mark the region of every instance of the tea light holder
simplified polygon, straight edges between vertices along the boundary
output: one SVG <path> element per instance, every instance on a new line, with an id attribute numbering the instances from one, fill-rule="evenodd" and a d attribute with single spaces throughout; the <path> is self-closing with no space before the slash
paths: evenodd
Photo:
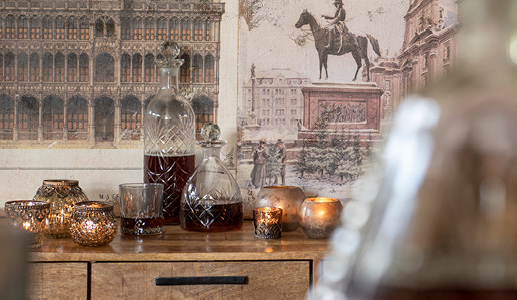
<path id="1" fill-rule="evenodd" d="M 282 227 L 282 209 L 274 207 L 260 207 L 253 210 L 255 233 L 255 238 L 260 239 L 278 239 L 281 237 Z"/>
<path id="2" fill-rule="evenodd" d="M 85 201 L 77 203 L 73 206 L 72 219 L 70 229 L 72 240 L 76 243 L 83 246 L 100 246 L 110 243 L 115 237 L 117 230 L 115 218 L 113 210 L 113 205 L 102 201 Z"/>
<path id="3" fill-rule="evenodd" d="M 337 225 L 342 211 L 343 207 L 339 200 L 334 198 L 314 197 L 305 199 L 301 206 L 299 215 L 301 228 L 308 237 L 322 239 L 327 238 Z"/>
<path id="4" fill-rule="evenodd" d="M 9 201 L 5 203 L 5 210 L 9 220 L 9 223 L 12 227 L 26 231 L 28 234 L 28 243 L 29 247 L 36 248 L 41 247 L 43 243 L 43 234 L 47 217 L 50 211 L 50 204 L 42 201 L 22 200 L 18 200 L 14 201 Z"/>

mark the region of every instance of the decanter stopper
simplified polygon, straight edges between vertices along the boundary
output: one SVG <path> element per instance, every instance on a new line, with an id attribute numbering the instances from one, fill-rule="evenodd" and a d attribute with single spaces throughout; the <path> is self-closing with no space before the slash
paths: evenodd
<path id="1" fill-rule="evenodd" d="M 177 42 L 168 40 L 170 41 L 164 41 L 161 45 L 161 52 L 164 57 L 166 61 L 172 60 L 179 56 L 180 52 L 180 48 Z"/>
<path id="2" fill-rule="evenodd" d="M 205 143 L 213 143 L 219 140 L 219 139 L 221 135 L 220 127 L 216 124 L 212 123 L 207 123 L 203 125 L 203 126 L 200 133 L 202 138 L 203 138 Z"/>

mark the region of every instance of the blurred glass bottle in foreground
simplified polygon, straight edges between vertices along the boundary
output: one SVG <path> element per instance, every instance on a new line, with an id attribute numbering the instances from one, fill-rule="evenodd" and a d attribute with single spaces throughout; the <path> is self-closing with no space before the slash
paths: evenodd
<path id="1" fill-rule="evenodd" d="M 184 61 L 176 58 L 180 52 L 178 43 L 167 41 L 162 44 L 163 61 L 159 62 L 161 75 L 161 88 L 148 105 L 144 117 L 144 183 L 164 183 L 164 197 L 163 204 L 165 224 L 179 224 L 179 215 L 181 194 L 182 190 L 195 168 L 195 154 L 194 150 L 195 134 L 195 114 L 190 104 L 184 95 L 179 90 L 178 78 L 180 67 Z"/>
<path id="2" fill-rule="evenodd" d="M 453 73 L 420 93 L 405 100 L 398 110 L 384 151 L 382 180 L 373 186 L 377 193 L 370 212 L 355 206 L 356 212 L 361 212 L 363 217 L 359 218 L 350 211 L 343 214 L 343 226 L 334 234 L 331 253 L 327 259 L 334 265 L 326 269 L 312 296 L 317 299 L 441 299 L 517 299 L 517 66 L 517 0 L 467 0 L 459 2 L 463 28 L 462 32 L 460 61 Z"/>

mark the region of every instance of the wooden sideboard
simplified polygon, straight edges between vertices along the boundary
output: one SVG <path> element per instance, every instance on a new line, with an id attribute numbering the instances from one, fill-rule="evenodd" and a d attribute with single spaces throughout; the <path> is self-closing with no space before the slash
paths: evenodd
<path id="1" fill-rule="evenodd" d="M 97 247 L 85 247 L 77 245 L 70 239 L 44 239 L 43 247 L 30 251 L 30 298 L 63 299 L 164 299 L 303 299 L 307 291 L 315 280 L 316 272 L 319 262 L 326 253 L 327 241 L 307 238 L 301 230 L 282 233 L 282 238 L 277 240 L 259 240 L 254 238 L 253 224 L 249 221 L 245 221 L 243 228 L 237 231 L 214 233 L 186 232 L 177 226 L 164 226 L 164 233 L 158 236 L 138 237 L 125 237 L 118 234 L 113 242 L 105 246 Z M 213 280 L 212 284 L 206 284 L 208 280 Z M 166 285 L 157 285 L 158 281 Z"/>

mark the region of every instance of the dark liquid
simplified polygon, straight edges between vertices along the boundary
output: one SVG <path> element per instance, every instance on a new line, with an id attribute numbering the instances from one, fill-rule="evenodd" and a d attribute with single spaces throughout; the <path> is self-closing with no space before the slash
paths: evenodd
<path id="1" fill-rule="evenodd" d="M 226 231 L 238 229 L 242 228 L 243 218 L 242 203 L 231 203 L 233 204 L 212 205 L 208 211 L 204 209 L 201 205 L 196 206 L 192 208 L 186 205 L 183 205 L 181 217 L 181 228 L 187 230 L 208 232 L 206 231 Z"/>
<path id="2" fill-rule="evenodd" d="M 458 288 L 434 288 L 419 290 L 389 287 L 381 287 L 376 294 L 374 299 L 379 300 L 511 300 L 517 299 L 517 290 L 508 289 L 494 290 L 473 290 Z"/>
<path id="3" fill-rule="evenodd" d="M 156 218 L 127 218 L 121 217 L 121 230 L 123 234 L 158 234 L 162 233 L 163 220 L 164 219 L 160 217 Z"/>
<path id="4" fill-rule="evenodd" d="M 164 221 L 165 224 L 179 224 L 179 215 L 181 194 L 184 187 L 189 178 L 193 174 L 195 167 L 195 155 L 179 156 L 156 156 L 144 155 L 144 182 L 149 183 L 160 183 L 164 184 L 164 197 L 163 201 Z"/>

